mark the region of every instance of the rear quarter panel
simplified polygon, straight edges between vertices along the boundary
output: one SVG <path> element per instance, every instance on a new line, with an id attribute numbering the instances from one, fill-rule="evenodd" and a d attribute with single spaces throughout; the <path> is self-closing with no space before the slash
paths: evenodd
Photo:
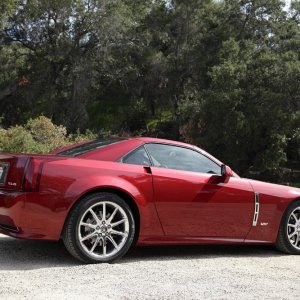
<path id="1" fill-rule="evenodd" d="M 31 228 L 35 228 L 42 231 L 46 231 L 48 239 L 59 239 L 62 231 L 65 220 L 72 206 L 85 194 L 94 190 L 104 188 L 112 188 L 120 190 L 128 194 L 137 204 L 140 215 L 140 236 L 144 236 L 156 234 L 161 235 L 163 234 L 160 223 L 157 216 L 153 200 L 152 176 L 144 171 L 143 166 L 130 165 L 113 162 L 107 162 L 74 158 L 59 158 L 58 160 L 45 163 L 42 174 L 39 193 L 32 197 L 28 197 L 25 203 L 25 207 L 27 219 L 23 223 Z"/>

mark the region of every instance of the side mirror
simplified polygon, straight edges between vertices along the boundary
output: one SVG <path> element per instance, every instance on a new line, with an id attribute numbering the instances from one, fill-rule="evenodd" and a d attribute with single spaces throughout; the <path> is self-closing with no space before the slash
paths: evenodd
<path id="1" fill-rule="evenodd" d="M 226 164 L 222 164 L 221 167 L 221 173 L 222 177 L 223 177 L 227 178 L 232 176 L 232 171 L 230 167 L 225 165 Z"/>

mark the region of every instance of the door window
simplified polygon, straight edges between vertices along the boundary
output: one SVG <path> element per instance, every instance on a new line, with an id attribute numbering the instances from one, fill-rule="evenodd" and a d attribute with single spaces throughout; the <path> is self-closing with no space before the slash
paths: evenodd
<path id="1" fill-rule="evenodd" d="M 145 144 L 146 147 L 151 157 L 154 166 L 164 168 L 189 171 L 196 172 L 216 174 L 221 174 L 221 167 L 213 161 L 204 155 L 198 152 L 191 149 L 182 147 L 164 144 Z"/>

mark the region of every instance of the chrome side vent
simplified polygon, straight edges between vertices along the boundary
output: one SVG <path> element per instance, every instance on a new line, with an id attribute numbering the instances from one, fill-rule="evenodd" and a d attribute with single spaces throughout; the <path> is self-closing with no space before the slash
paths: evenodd
<path id="1" fill-rule="evenodd" d="M 260 200 L 259 199 L 259 193 L 255 192 L 255 193 L 254 197 L 255 201 L 254 213 L 252 226 L 257 226 L 257 223 L 259 215 Z"/>

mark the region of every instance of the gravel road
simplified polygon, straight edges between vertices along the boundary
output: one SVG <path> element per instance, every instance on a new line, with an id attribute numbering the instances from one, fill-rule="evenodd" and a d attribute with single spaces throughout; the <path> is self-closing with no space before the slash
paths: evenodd
<path id="1" fill-rule="evenodd" d="M 281 254 L 271 247 L 261 246 L 190 246 L 138 247 L 134 248 L 119 262 L 114 264 L 82 265 L 72 258 L 66 251 L 62 243 L 19 240 L 0 235 L 0 299 L 140 299 L 267 299 L 300 299 L 300 256 L 289 256 Z"/>

